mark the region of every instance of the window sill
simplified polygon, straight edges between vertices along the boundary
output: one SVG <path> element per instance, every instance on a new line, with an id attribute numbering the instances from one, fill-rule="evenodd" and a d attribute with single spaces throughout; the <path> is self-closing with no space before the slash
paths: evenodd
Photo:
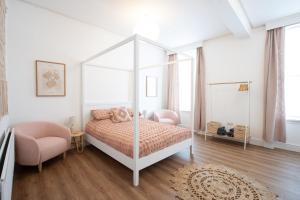
<path id="1" fill-rule="evenodd" d="M 299 123 L 300 125 L 300 118 L 287 118 L 286 121 L 288 123 Z"/>
<path id="2" fill-rule="evenodd" d="M 180 112 L 187 113 L 187 112 L 191 112 L 191 110 L 180 110 Z"/>

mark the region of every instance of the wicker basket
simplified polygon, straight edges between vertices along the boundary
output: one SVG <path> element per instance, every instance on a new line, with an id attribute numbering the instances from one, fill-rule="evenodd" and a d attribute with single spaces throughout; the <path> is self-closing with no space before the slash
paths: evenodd
<path id="1" fill-rule="evenodd" d="M 249 135 L 248 131 L 248 127 L 244 125 L 236 125 L 234 128 L 234 138 L 244 140 L 245 138 L 245 133 L 246 135 L 247 139 Z"/>
<path id="2" fill-rule="evenodd" d="M 218 127 L 219 129 L 221 127 L 221 123 L 212 121 L 210 122 L 208 122 L 207 125 L 207 132 L 213 134 L 217 134 Z"/>

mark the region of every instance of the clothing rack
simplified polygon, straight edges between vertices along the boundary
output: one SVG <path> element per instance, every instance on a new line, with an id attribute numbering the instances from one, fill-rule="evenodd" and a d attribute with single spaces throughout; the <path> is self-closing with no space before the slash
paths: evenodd
<path id="1" fill-rule="evenodd" d="M 250 135 L 251 109 L 251 101 L 250 103 L 251 97 L 251 87 L 252 81 L 248 80 L 249 81 L 240 81 L 222 82 L 218 82 L 210 83 L 208 84 L 210 92 L 210 96 L 212 99 L 212 88 L 210 87 L 221 85 L 234 85 L 247 84 L 248 86 L 248 92 L 247 90 L 248 97 L 248 101 L 247 110 L 248 114 L 247 127 L 248 128 L 247 130 L 249 134 L 249 136 L 246 131 L 243 140 L 237 139 L 233 137 L 226 136 L 222 136 L 215 134 L 209 134 L 207 130 L 207 126 L 206 125 L 205 136 L 205 141 L 207 137 L 207 136 L 211 136 L 224 139 L 241 142 L 243 142 L 244 151 L 246 148 L 247 143 L 250 141 Z M 209 121 L 212 121 L 213 119 L 213 113 L 212 104 L 211 102 L 210 107 L 211 118 Z M 206 124 L 208 123 L 208 119 L 206 123 Z"/>
<path id="2" fill-rule="evenodd" d="M 247 83 L 251 84 L 253 82 L 251 81 L 236 81 L 234 82 L 222 82 L 210 83 L 207 85 L 219 85 L 234 84 L 249 84 Z"/>

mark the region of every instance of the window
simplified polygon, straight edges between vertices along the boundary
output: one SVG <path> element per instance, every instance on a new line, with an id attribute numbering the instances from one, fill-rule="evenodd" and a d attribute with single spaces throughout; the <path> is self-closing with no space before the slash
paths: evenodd
<path id="1" fill-rule="evenodd" d="M 286 28 L 285 39 L 285 91 L 286 111 L 286 115 L 287 119 L 293 119 L 300 120 L 300 53 L 299 55 L 300 49 L 300 25 L 291 26 Z"/>
<path id="2" fill-rule="evenodd" d="M 183 62 L 179 62 L 178 66 L 179 80 L 179 105 L 180 111 L 191 111 L 191 61 L 181 61 Z M 187 54 L 194 56 L 195 54 L 194 50 L 193 52 L 184 52 Z M 187 57 L 179 55 L 178 58 L 179 60 L 184 59 Z"/>

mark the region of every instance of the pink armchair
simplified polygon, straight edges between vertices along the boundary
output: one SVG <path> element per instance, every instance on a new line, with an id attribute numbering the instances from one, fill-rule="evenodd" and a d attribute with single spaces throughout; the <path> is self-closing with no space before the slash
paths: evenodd
<path id="1" fill-rule="evenodd" d="M 154 113 L 154 121 L 167 124 L 178 125 L 180 120 L 179 121 L 179 117 L 175 111 L 169 110 L 163 110 L 155 112 Z"/>
<path id="2" fill-rule="evenodd" d="M 64 159 L 66 155 L 66 151 L 70 148 L 71 140 L 71 135 L 70 130 L 62 126 L 53 123 L 47 122 L 30 122 L 26 123 L 19 124 L 14 127 L 15 132 L 16 144 L 16 162 L 21 165 L 27 165 L 32 166 L 37 165 L 40 172 L 42 171 L 42 163 L 62 153 Z"/>

